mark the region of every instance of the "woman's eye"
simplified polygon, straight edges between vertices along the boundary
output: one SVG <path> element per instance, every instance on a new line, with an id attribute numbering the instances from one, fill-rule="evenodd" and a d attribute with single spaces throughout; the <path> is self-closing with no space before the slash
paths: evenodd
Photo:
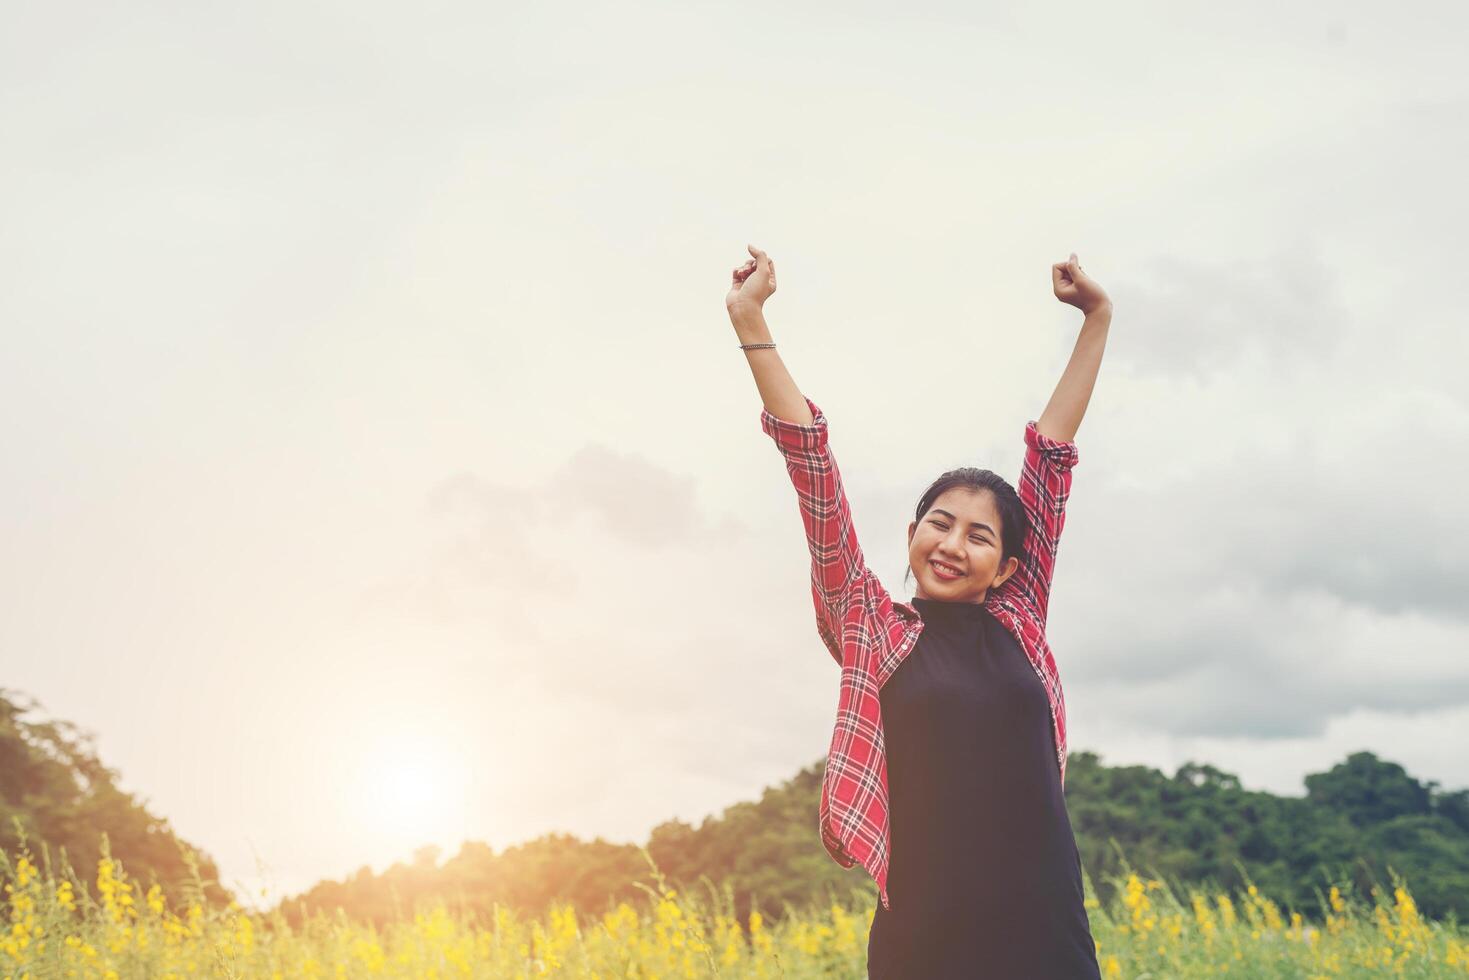
<path id="1" fill-rule="evenodd" d="M 978 544 L 988 544 L 985 540 L 977 536 L 970 538 L 970 540 Z"/>

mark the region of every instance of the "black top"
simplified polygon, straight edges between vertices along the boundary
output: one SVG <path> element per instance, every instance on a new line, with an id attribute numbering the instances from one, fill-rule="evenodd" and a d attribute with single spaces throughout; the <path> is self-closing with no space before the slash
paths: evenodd
<path id="1" fill-rule="evenodd" d="M 1100 977 L 1085 907 L 1080 861 L 1061 788 L 1049 703 L 1043 682 L 1014 638 L 981 604 L 912 599 L 925 624 L 917 644 L 880 691 L 889 790 L 890 852 L 888 887 L 891 910 L 879 903 L 872 921 L 868 952 L 868 977 L 886 980 L 981 978 L 988 980 L 1068 980 Z"/>

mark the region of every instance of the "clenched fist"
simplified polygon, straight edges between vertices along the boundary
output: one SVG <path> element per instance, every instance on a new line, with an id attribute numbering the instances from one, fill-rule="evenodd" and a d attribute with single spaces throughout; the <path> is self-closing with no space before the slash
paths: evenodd
<path id="1" fill-rule="evenodd" d="M 1053 287 L 1056 298 L 1062 302 L 1076 307 L 1086 314 L 1111 305 L 1111 300 L 1101 286 L 1081 269 L 1076 253 L 1072 252 L 1068 261 L 1052 264 Z"/>
<path id="2" fill-rule="evenodd" d="M 746 245 L 753 258 L 733 270 L 732 283 L 726 298 L 726 309 L 732 314 L 741 306 L 763 309 L 763 303 L 776 291 L 776 276 L 774 263 L 764 251 L 757 249 L 752 245 Z"/>

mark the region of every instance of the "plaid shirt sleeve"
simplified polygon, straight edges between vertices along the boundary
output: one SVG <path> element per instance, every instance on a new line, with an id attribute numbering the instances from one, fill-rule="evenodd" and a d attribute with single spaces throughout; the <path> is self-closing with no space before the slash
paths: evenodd
<path id="1" fill-rule="evenodd" d="M 1072 481 L 1071 470 L 1078 460 L 1078 450 L 1074 441 L 1055 440 L 1040 433 L 1035 420 L 1028 422 L 1024 432 L 1026 450 L 1017 491 L 1025 509 L 1029 526 L 1024 539 L 1025 557 L 1015 575 L 1005 583 L 1043 626 L 1046 621 L 1052 577 L 1059 539 L 1065 522 L 1065 508 Z"/>
<path id="2" fill-rule="evenodd" d="M 828 421 L 814 401 L 805 398 L 814 420 L 808 425 L 780 419 L 762 407 L 761 420 L 762 430 L 773 438 L 784 459 L 795 490 L 812 560 L 811 585 L 818 633 L 836 662 L 842 664 L 841 627 L 854 584 L 865 578 L 865 561 L 859 546 L 837 464 L 828 444 Z"/>

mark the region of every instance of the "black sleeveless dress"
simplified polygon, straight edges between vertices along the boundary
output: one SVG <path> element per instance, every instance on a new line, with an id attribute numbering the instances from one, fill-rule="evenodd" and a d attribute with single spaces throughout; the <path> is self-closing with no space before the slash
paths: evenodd
<path id="1" fill-rule="evenodd" d="M 868 976 L 874 980 L 1075 980 L 1101 977 L 1085 908 L 1080 859 L 1062 793 L 1048 699 L 1042 682 L 1015 638 L 980 604 L 912 599 L 925 624 L 916 646 L 880 691 L 889 785 L 890 853 L 888 888 L 891 910 L 878 905 L 872 921 L 868 950 Z"/>

